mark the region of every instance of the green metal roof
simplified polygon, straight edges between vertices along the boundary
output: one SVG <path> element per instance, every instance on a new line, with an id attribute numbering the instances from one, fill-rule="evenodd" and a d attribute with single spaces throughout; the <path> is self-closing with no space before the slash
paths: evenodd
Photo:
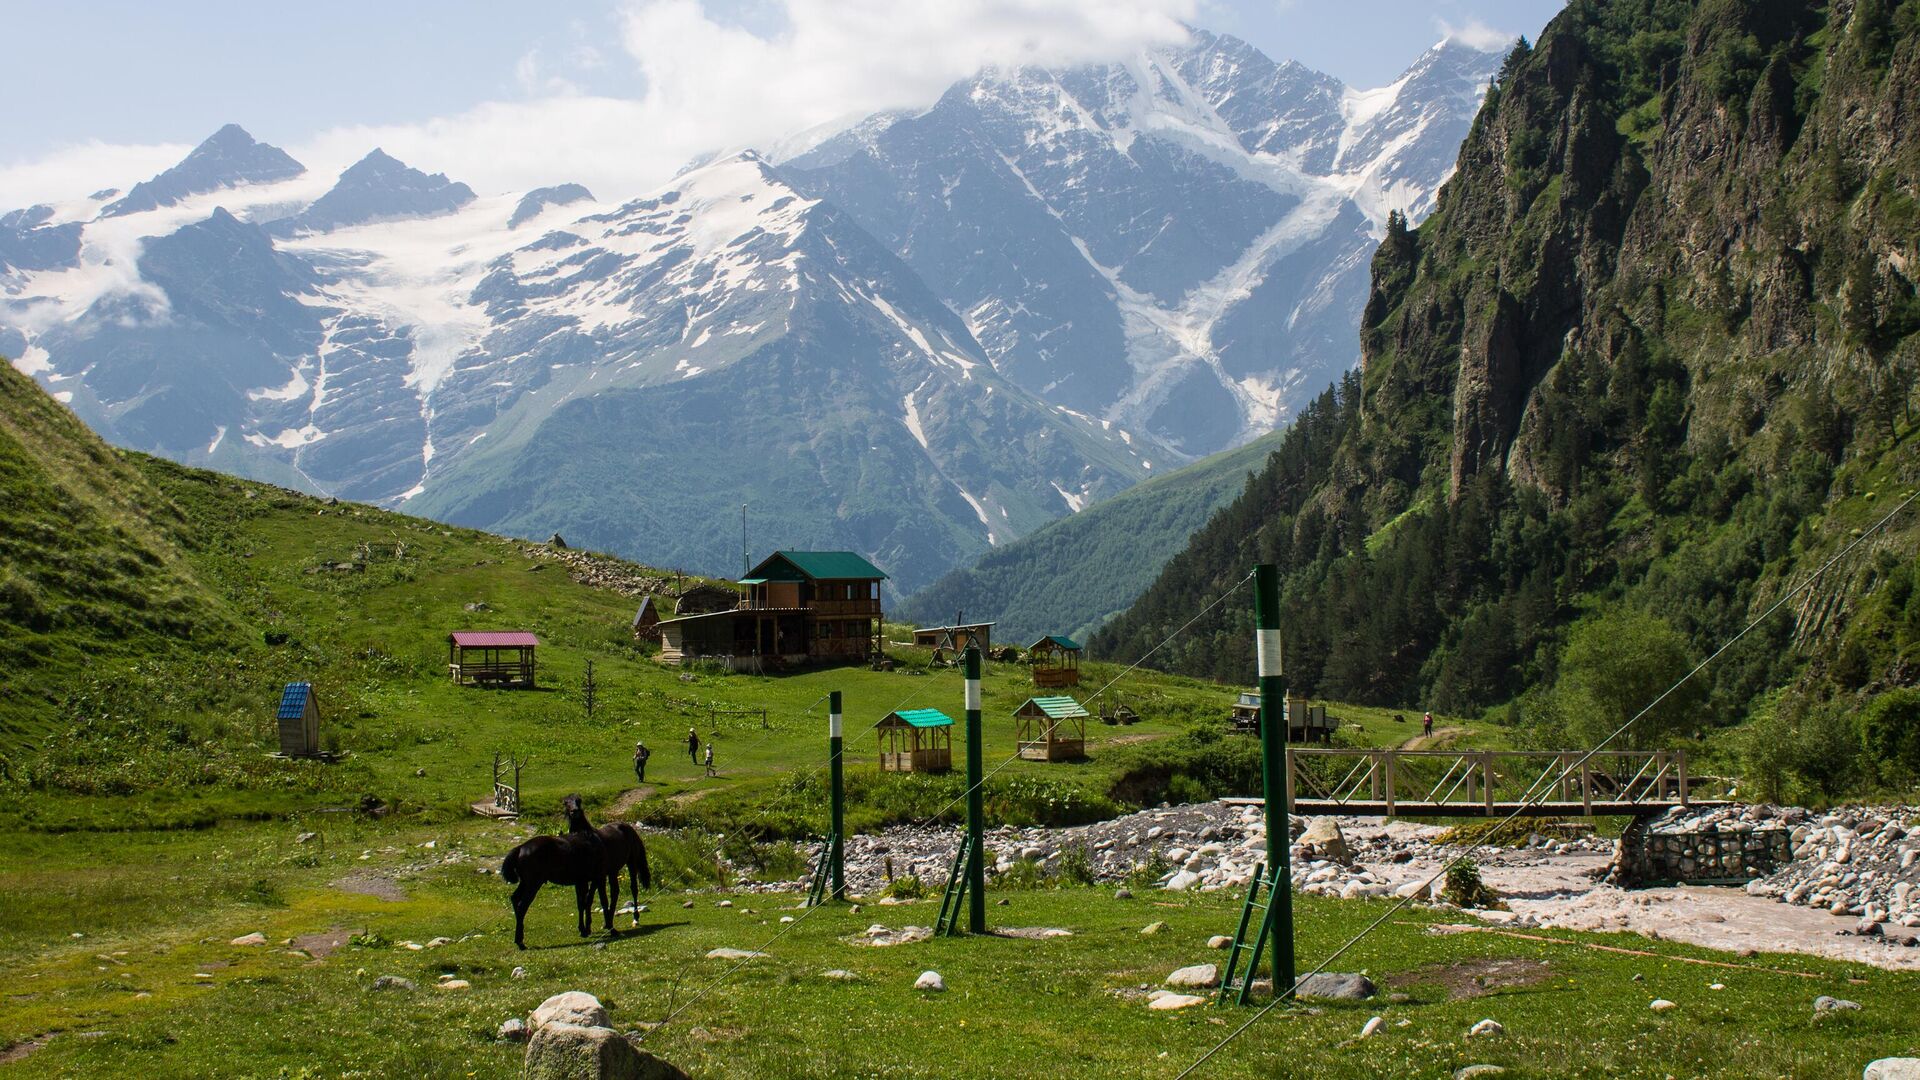
<path id="1" fill-rule="evenodd" d="M 782 551 L 776 552 L 751 570 L 746 580 L 769 581 L 788 581 L 834 579 L 887 579 L 887 575 L 862 556 L 850 551 Z"/>
<path id="2" fill-rule="evenodd" d="M 1081 651 L 1081 646 L 1071 639 L 1060 635 L 1047 635 L 1029 647 L 1029 651 L 1040 648 L 1050 642 L 1061 648 L 1073 651 Z"/>
<path id="3" fill-rule="evenodd" d="M 1033 705 L 1047 716 L 1054 719 L 1085 718 L 1091 715 L 1074 699 L 1068 696 L 1047 696 L 1031 698 L 1016 710 L 1016 713 L 1024 711 L 1028 705 Z"/>
<path id="4" fill-rule="evenodd" d="M 937 709 L 925 708 L 897 712 L 890 714 L 916 728 L 928 728 L 953 725 L 953 719 Z"/>

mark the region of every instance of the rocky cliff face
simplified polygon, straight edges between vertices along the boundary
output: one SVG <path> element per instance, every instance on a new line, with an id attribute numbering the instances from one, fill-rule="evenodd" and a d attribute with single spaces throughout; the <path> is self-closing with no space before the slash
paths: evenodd
<path id="1" fill-rule="evenodd" d="M 1300 617 L 1299 676 L 1324 691 L 1405 702 L 1428 693 L 1463 704 L 1499 701 L 1551 674 L 1560 629 L 1582 613 L 1620 603 L 1654 610 L 1686 632 L 1703 655 L 1875 517 L 1874 498 L 1920 479 L 1908 438 L 1920 343 L 1914 279 L 1920 173 L 1913 114 L 1920 99 L 1920 4 L 1881 0 L 1597 3 L 1579 0 L 1503 66 L 1429 220 L 1415 233 L 1396 220 L 1376 254 L 1361 330 L 1365 386 L 1325 419 L 1345 429 L 1316 468 L 1270 469 L 1095 647 L 1143 648 L 1187 601 L 1234 581 L 1257 558 L 1290 560 L 1289 600 Z M 1856 604 L 1886 580 L 1889 556 L 1853 553 L 1799 617 L 1757 631 L 1777 652 L 1742 660 L 1718 702 L 1727 709 L 1803 670 L 1824 672 Z M 1882 647 L 1842 690 L 1901 680 L 1912 665 Z M 1199 649 L 1183 663 L 1236 674 L 1250 657 L 1211 661 Z"/>

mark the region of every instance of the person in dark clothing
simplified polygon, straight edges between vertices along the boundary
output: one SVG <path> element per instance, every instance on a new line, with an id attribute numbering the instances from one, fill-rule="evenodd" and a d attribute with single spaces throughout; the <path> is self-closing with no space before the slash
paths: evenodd
<path id="1" fill-rule="evenodd" d="M 1428 710 L 1423 717 L 1423 735 L 1430 737 L 1433 733 L 1433 729 L 1434 723 L 1432 713 Z"/>
<path id="2" fill-rule="evenodd" d="M 695 729 L 690 728 L 687 737 L 687 745 L 690 761 L 695 764 L 699 765 L 699 749 L 700 743 Z"/>
<path id="3" fill-rule="evenodd" d="M 650 751 L 643 742 L 636 742 L 633 758 L 633 765 L 637 783 L 645 783 L 645 769 L 650 756 Z"/>

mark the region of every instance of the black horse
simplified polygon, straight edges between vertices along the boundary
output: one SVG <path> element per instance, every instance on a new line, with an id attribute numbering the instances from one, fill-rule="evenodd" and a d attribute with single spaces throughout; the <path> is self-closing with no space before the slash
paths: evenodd
<path id="1" fill-rule="evenodd" d="M 567 795 L 562 804 L 568 818 L 569 833 L 557 836 L 538 835 L 512 849 L 506 856 L 500 873 L 505 881 L 516 886 L 511 898 L 516 920 L 515 943 L 524 950 L 524 916 L 542 884 L 571 885 L 575 888 L 578 928 L 582 938 L 591 935 L 591 910 L 594 891 L 598 890 L 607 928 L 612 931 L 612 910 L 606 889 L 605 846 L 601 837 L 586 820 L 579 795 Z"/>
<path id="2" fill-rule="evenodd" d="M 611 905 L 616 911 L 619 907 L 620 871 L 626 869 L 635 905 L 634 926 L 639 926 L 637 906 L 640 887 L 651 888 L 651 876 L 643 840 L 635 827 L 628 823 L 617 822 L 600 826 L 597 831 L 602 843 L 603 860 L 602 865 L 606 880 L 605 887 L 611 895 Z"/>

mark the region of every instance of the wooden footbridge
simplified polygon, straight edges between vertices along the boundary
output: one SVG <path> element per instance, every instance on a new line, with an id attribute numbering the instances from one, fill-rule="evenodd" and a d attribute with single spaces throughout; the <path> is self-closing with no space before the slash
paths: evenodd
<path id="1" fill-rule="evenodd" d="M 1286 793 L 1292 812 L 1305 815 L 1487 817 L 1542 816 L 1649 815 L 1677 806 L 1724 806 L 1731 792 L 1728 780 L 1690 776 L 1684 751 L 1607 751 L 1587 755 L 1577 751 L 1472 751 L 1287 747 L 1285 769 Z M 1258 804 L 1263 800 L 1232 800 Z"/>

